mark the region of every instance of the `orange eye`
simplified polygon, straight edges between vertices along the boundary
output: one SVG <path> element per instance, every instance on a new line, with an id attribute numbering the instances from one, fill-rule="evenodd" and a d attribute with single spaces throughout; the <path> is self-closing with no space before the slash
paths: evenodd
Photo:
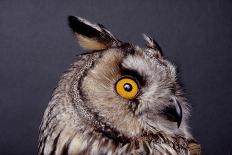
<path id="1" fill-rule="evenodd" d="M 136 81 L 129 77 L 124 77 L 120 79 L 119 79 L 116 84 L 115 87 L 117 93 L 122 97 L 128 99 L 133 99 L 137 94 L 139 90 L 139 89 L 138 85 Z"/>

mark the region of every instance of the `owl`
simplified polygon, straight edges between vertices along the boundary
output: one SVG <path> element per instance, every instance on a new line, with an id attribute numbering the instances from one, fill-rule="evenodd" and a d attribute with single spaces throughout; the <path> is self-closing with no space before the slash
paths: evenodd
<path id="1" fill-rule="evenodd" d="M 114 37 L 114 35 L 101 24 L 94 24 L 82 18 L 73 16 L 68 16 L 69 25 L 81 47 L 85 48 L 85 53 L 78 56 L 77 59 L 63 75 L 56 88 L 53 93 L 52 97 L 44 114 L 39 133 L 39 155 L 196 155 L 200 154 L 200 146 L 194 139 L 189 130 L 187 122 L 189 115 L 189 106 L 182 92 L 176 76 L 176 67 L 170 62 L 164 58 L 160 46 L 151 38 L 144 34 L 143 36 L 146 44 L 143 48 L 133 44 L 124 42 Z"/>

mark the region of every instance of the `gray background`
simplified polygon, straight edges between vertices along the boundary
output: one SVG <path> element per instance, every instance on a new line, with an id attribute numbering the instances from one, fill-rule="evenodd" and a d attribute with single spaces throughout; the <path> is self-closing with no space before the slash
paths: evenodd
<path id="1" fill-rule="evenodd" d="M 67 15 L 76 15 L 103 24 L 122 40 L 144 45 L 141 34 L 145 32 L 157 40 L 163 49 L 165 56 L 179 66 L 179 76 L 185 89 L 186 94 L 193 108 L 190 123 L 194 135 L 202 145 L 204 155 L 230 155 L 232 151 L 232 115 L 232 86 L 231 82 L 232 76 L 232 0 L 211 0 L 207 1 L 199 0 L 192 1 L 154 0 L 147 1 L 135 0 L 128 1 L 122 0 L 113 1 L 107 0 L 102 1 L 98 0 L 93 1 L 87 0 L 40 0 L 36 1 L 30 0 L 0 0 L 0 122 L 0 155 L 27 155 L 36 154 L 37 148 L 38 129 L 43 113 L 50 98 L 53 89 L 58 81 L 60 75 L 65 71 L 76 55 L 83 51 L 74 40 L 70 30 L 67 25 Z"/>

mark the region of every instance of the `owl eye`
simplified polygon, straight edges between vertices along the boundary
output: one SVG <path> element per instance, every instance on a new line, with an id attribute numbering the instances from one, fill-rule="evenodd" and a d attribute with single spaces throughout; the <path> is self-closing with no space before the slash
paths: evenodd
<path id="1" fill-rule="evenodd" d="M 115 87 L 116 91 L 118 94 L 119 95 L 124 98 L 128 99 L 132 99 L 138 94 L 139 88 L 137 83 L 136 80 L 135 80 L 130 77 L 123 77 L 119 79 L 116 83 Z"/>

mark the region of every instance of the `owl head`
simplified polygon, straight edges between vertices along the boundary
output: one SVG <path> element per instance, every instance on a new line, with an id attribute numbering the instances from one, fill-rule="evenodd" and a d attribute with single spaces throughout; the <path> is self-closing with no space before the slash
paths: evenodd
<path id="1" fill-rule="evenodd" d="M 189 113 L 187 101 L 183 96 L 176 75 L 176 67 L 164 57 L 161 48 L 154 40 L 147 36 L 143 35 L 146 45 L 143 47 L 121 41 L 113 36 L 111 32 L 106 29 L 102 24 L 94 24 L 84 19 L 78 17 L 70 16 L 68 19 L 71 28 L 81 47 L 87 51 L 82 55 L 100 55 L 94 62 L 92 66 L 86 71 L 80 81 L 79 90 L 85 107 L 94 114 L 94 121 L 107 124 L 108 126 L 126 137 L 132 138 L 151 133 L 154 134 L 161 132 L 170 135 L 177 135 L 185 137 L 190 137 L 186 121 L 187 121 Z M 89 117 L 84 115 L 82 117 Z"/>

